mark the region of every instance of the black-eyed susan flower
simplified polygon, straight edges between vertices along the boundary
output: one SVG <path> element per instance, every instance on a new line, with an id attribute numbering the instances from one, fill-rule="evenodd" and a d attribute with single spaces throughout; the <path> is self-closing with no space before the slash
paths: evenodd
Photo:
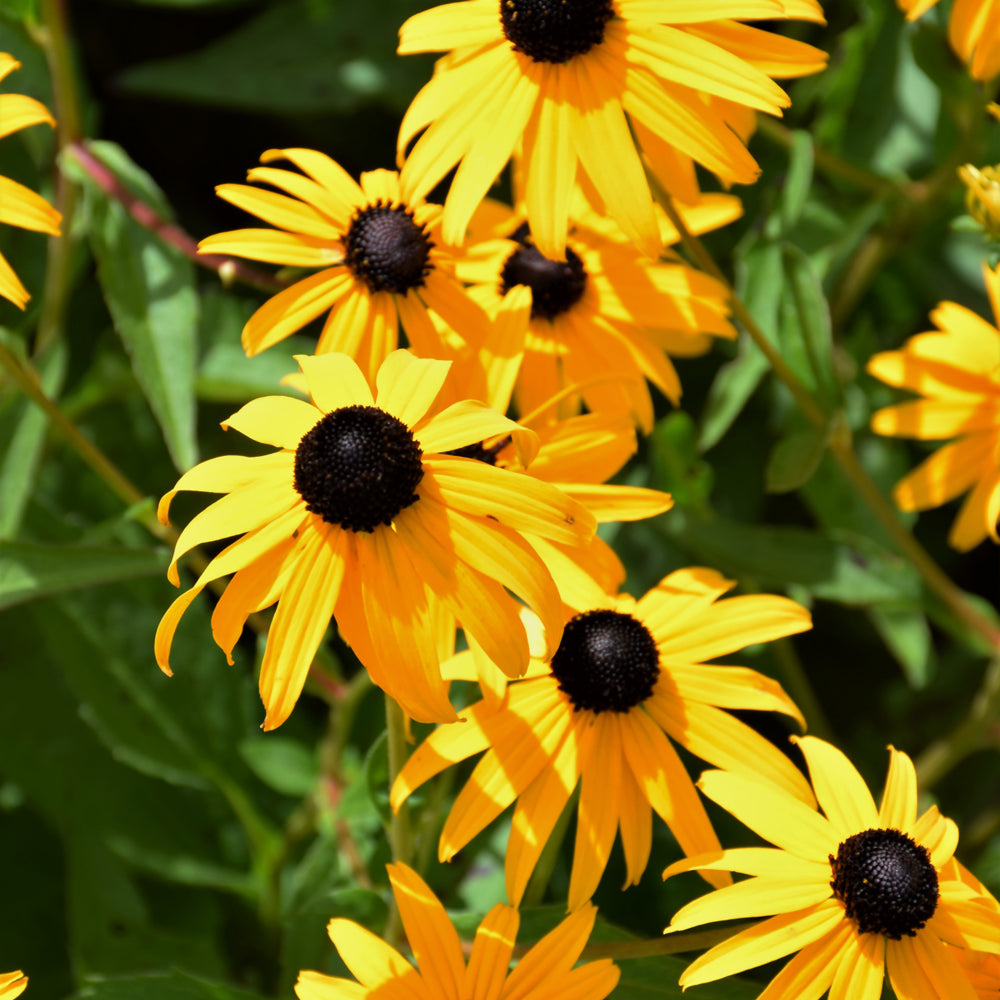
<path id="1" fill-rule="evenodd" d="M 13 1000 L 23 992 L 27 985 L 28 981 L 28 977 L 19 970 L 11 973 L 0 974 L 0 1000 Z"/>
<path id="2" fill-rule="evenodd" d="M 364 996 L 381 1000 L 572 1000 L 603 1000 L 615 987 L 621 974 L 609 958 L 575 966 L 588 940 L 596 918 L 596 908 L 589 907 L 571 915 L 529 949 L 510 971 L 519 918 L 516 910 L 498 903 L 484 918 L 477 930 L 467 962 L 457 933 L 446 912 L 429 887 L 409 868 L 402 863 L 387 865 L 392 889 L 415 964 L 411 965 L 398 951 L 358 924 L 346 919 L 332 919 L 328 927 L 329 935 L 356 981 L 308 971 L 301 972 L 295 988 L 299 1000 L 357 1000 Z"/>
<path id="3" fill-rule="evenodd" d="M 222 198 L 270 223 L 275 229 L 242 229 L 210 236 L 199 244 L 200 252 L 225 254 L 315 270 L 271 298 L 253 314 L 243 330 L 243 346 L 249 355 L 256 355 L 326 313 L 315 353 L 342 352 L 356 359 L 371 380 L 382 362 L 398 346 L 401 325 L 413 350 L 423 357 L 443 357 L 433 316 L 459 335 L 471 335 L 487 322 L 480 309 L 470 301 L 454 275 L 454 252 L 443 245 L 440 234 L 441 208 L 418 198 L 401 198 L 398 174 L 384 170 L 365 172 L 356 183 L 336 162 L 319 152 L 303 148 L 265 151 L 260 160 L 267 165 L 249 170 L 247 179 L 277 188 L 278 192 L 243 184 L 224 184 L 215 189 Z M 279 160 L 289 160 L 300 172 L 269 166 Z"/>
<path id="4" fill-rule="evenodd" d="M 989 537 L 998 542 L 997 523 L 1000 518 L 1000 330 L 970 310 L 953 302 L 942 302 L 930 315 L 937 329 L 911 337 L 900 350 L 879 353 L 869 360 L 868 371 L 884 382 L 920 394 L 922 398 L 881 409 L 872 416 L 872 428 L 879 434 L 928 440 L 956 439 L 940 448 L 897 483 L 892 494 L 902 510 L 917 511 L 935 507 L 969 491 L 950 532 L 949 544 L 964 552 Z M 992 270 L 984 265 L 983 273 L 996 324 L 1000 324 L 1000 268 Z"/>
<path id="5" fill-rule="evenodd" d="M 59 236 L 61 215 L 38 194 L 13 180 L 0 176 L 0 222 L 29 230 Z M 36 124 L 44 123 L 54 127 L 56 123 L 44 105 L 29 96 L 17 94 L 1 94 L 0 99 L 0 138 Z M 0 295 L 22 310 L 30 299 L 30 295 L 4 257 L 0 254 Z M 7 53 L 0 52 L 0 81 L 19 67 L 20 63 Z"/>
<path id="6" fill-rule="evenodd" d="M 950 44 L 955 52 L 968 66 L 970 75 L 976 80 L 988 81 L 1000 74 L 1000 0 L 954 0 L 950 13 L 948 31 Z M 936 4 L 938 0 L 897 0 L 909 20 L 915 20 Z"/>
<path id="7" fill-rule="evenodd" d="M 738 872 L 751 877 L 696 900 L 679 910 L 667 931 L 687 929 L 711 921 L 775 915 L 715 946 L 690 965 L 679 981 L 685 987 L 720 979 L 798 952 L 760 995 L 759 1000 L 817 1000 L 829 990 L 831 1000 L 879 1000 L 885 971 L 899 1000 L 976 1000 L 971 985 L 945 944 L 994 953 L 1000 952 L 1000 921 L 975 890 L 954 876 L 950 864 L 958 839 L 957 827 L 933 806 L 918 816 L 916 776 L 910 758 L 892 748 L 885 791 L 879 809 L 859 773 L 839 750 L 823 741 L 808 736 L 798 740 L 807 762 L 820 813 L 784 791 L 752 775 L 712 771 L 701 775 L 700 790 L 775 847 L 737 848 L 671 865 L 665 876 L 688 870 Z"/>
<path id="8" fill-rule="evenodd" d="M 671 0 L 578 0 L 571 4 L 540 0 L 459 0 L 414 15 L 401 27 L 399 53 L 448 51 L 405 115 L 399 134 L 399 160 L 420 133 L 402 166 L 401 183 L 406 196 L 423 196 L 457 164 L 445 205 L 443 238 L 460 244 L 471 215 L 509 159 L 518 149 L 524 161 L 527 212 L 535 242 L 548 258 L 563 259 L 570 193 L 580 168 L 628 237 L 654 258 L 660 249 L 660 235 L 645 174 L 629 126 L 635 121 L 729 182 L 752 183 L 760 169 L 723 117 L 700 97 L 704 93 L 777 115 L 790 101 L 766 71 L 747 59 L 763 35 L 739 24 L 741 20 L 799 18 L 822 22 L 821 8 L 814 0 L 676 3 Z"/>
<path id="9" fill-rule="evenodd" d="M 695 270 L 673 255 L 655 264 L 645 260 L 614 223 L 598 214 L 578 192 L 572 207 L 564 262 L 542 255 L 522 212 L 515 213 L 496 203 L 486 202 L 473 224 L 469 253 L 457 272 L 472 284 L 471 293 L 496 322 L 503 308 L 512 315 L 501 322 L 520 323 L 523 347 L 515 394 L 519 413 L 533 412 L 560 395 L 563 416 L 577 411 L 583 403 L 591 412 L 629 415 L 647 434 L 653 427 L 653 406 L 647 379 L 676 405 L 681 397 L 681 383 L 670 356 L 698 356 L 709 349 L 712 337 L 733 337 L 726 289 L 712 277 Z M 690 230 L 703 233 L 740 217 L 740 199 L 725 195 L 709 195 L 683 213 Z M 665 246 L 676 242 L 680 236 L 659 209 L 656 217 Z M 511 312 L 506 303 L 512 292 L 523 287 L 531 292 L 527 304 Z M 566 388 L 575 385 L 580 387 L 567 395 Z"/>
<path id="10" fill-rule="evenodd" d="M 809 629 L 807 610 L 781 596 L 751 595 L 718 600 L 733 584 L 711 569 L 693 568 L 672 573 L 639 600 L 594 589 L 587 604 L 573 608 L 557 650 L 551 656 L 538 652 L 525 679 L 508 684 L 503 703 L 479 702 L 460 713 L 460 722 L 438 728 L 412 755 L 392 787 L 391 800 L 396 809 L 415 788 L 450 765 L 486 751 L 453 805 L 440 837 L 439 856 L 447 861 L 516 799 L 505 865 L 508 899 L 517 906 L 542 850 L 577 785 L 581 786 L 569 895 L 569 908 L 581 907 L 595 891 L 619 829 L 626 863 L 626 885 L 637 883 L 646 866 L 651 848 L 653 810 L 665 821 L 686 853 L 719 850 L 718 841 L 692 782 L 670 740 L 702 758 L 741 773 L 765 774 L 790 796 L 814 802 L 806 781 L 785 755 L 724 709 L 739 708 L 783 712 L 802 722 L 797 708 L 776 682 L 752 670 L 704 662 L 752 644 Z M 463 667 L 453 661 L 446 666 L 452 676 L 461 676 Z"/>
<path id="11" fill-rule="evenodd" d="M 197 544 L 241 535 L 210 562 L 193 587 L 176 599 L 161 621 L 155 640 L 157 662 L 167 671 L 170 644 L 182 613 L 209 582 L 234 573 L 212 616 L 213 637 L 229 658 L 249 614 L 277 603 L 259 676 L 266 711 L 265 729 L 275 728 L 288 716 L 302 688 L 311 661 L 332 617 L 376 683 L 395 697 L 412 718 L 427 721 L 454 719 L 439 665 L 442 623 L 453 619 L 510 676 L 525 672 L 529 647 L 511 591 L 541 616 L 552 646 L 558 643 L 563 620 L 558 595 L 548 571 L 520 533 L 524 530 L 560 542 L 586 541 L 594 533 L 595 520 L 584 508 L 547 483 L 446 453 L 493 436 L 513 435 L 531 449 L 535 435 L 480 403 L 465 401 L 437 411 L 434 404 L 450 363 L 416 358 L 407 351 L 396 351 L 381 365 L 374 392 L 354 361 L 341 353 L 299 358 L 311 401 L 269 396 L 250 402 L 222 425 L 280 450 L 260 457 L 227 456 L 206 461 L 186 473 L 160 503 L 160 517 L 166 520 L 172 498 L 180 489 L 227 493 L 195 517 L 179 535 L 169 573 L 177 585 L 177 560 Z"/>

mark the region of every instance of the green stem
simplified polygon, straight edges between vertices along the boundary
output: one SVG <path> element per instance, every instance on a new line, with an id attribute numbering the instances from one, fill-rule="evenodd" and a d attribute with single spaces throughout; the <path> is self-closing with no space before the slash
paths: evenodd
<path id="1" fill-rule="evenodd" d="M 390 790 L 407 759 L 407 748 L 406 717 L 397 702 L 385 693 L 389 779 Z M 410 818 L 410 808 L 407 802 L 403 802 L 397 811 L 391 814 L 389 837 L 393 860 L 410 865 L 412 861 L 413 845 Z M 393 901 L 385 931 L 385 940 L 391 944 L 398 944 L 402 938 L 402 927 L 398 910 Z"/>
<path id="2" fill-rule="evenodd" d="M 541 903 L 559 857 L 561 847 L 577 800 L 572 796 L 563 809 L 544 847 L 526 888 L 521 906 L 533 906 Z"/>
<path id="3" fill-rule="evenodd" d="M 971 708 L 966 718 L 946 736 L 930 745 L 917 759 L 915 763 L 919 785 L 925 792 L 932 787 L 964 759 L 973 753 L 997 741 L 997 721 L 1000 716 L 1000 657 L 989 664 L 980 689 L 973 700 Z"/>
<path id="4" fill-rule="evenodd" d="M 652 939 L 594 943 L 586 946 L 581 956 L 581 962 L 605 958 L 624 960 L 703 951 L 754 925 L 754 922 L 746 922 L 719 929 L 677 932 Z"/>
<path id="5" fill-rule="evenodd" d="M 699 238 L 690 232 L 668 193 L 660 187 L 657 193 L 657 197 L 680 236 L 683 245 L 697 265 L 724 285 L 729 292 L 733 317 L 744 327 L 756 345 L 766 357 L 773 371 L 793 395 L 800 409 L 810 422 L 821 429 L 827 425 L 828 417 L 775 347 L 763 333 L 741 300 L 736 295 L 729 281 Z"/>
<path id="6" fill-rule="evenodd" d="M 813 158 L 816 168 L 831 178 L 843 181 L 853 186 L 879 195 L 898 190 L 898 184 L 892 180 L 858 167 L 820 147 L 814 147 Z M 757 119 L 757 130 L 762 135 L 787 149 L 792 148 L 795 132 L 777 120 L 760 114 Z"/>
<path id="7" fill-rule="evenodd" d="M 146 499 L 146 495 L 141 491 L 92 443 L 45 393 L 37 374 L 30 364 L 21 361 L 0 341 L 0 364 L 28 397 L 45 412 L 52 424 L 83 460 L 127 507 L 137 507 Z M 174 536 L 170 529 L 160 524 L 151 511 L 140 515 L 143 526 L 158 539 L 168 542 L 174 541 Z"/>
<path id="8" fill-rule="evenodd" d="M 79 187 L 60 170 L 57 177 L 54 207 L 61 213 L 63 236 L 49 237 L 47 267 L 34 351 L 36 357 L 43 354 L 61 337 L 72 281 L 72 258 L 74 242 L 69 235 L 79 194 Z M 41 9 L 43 24 L 35 33 L 35 39 L 45 52 L 52 83 L 55 116 L 57 124 L 57 149 L 61 152 L 81 137 L 80 110 L 70 41 L 71 33 L 63 0 L 42 0 Z"/>
<path id="9" fill-rule="evenodd" d="M 680 234 L 685 247 L 699 266 L 722 282 L 729 292 L 733 313 L 756 345 L 768 359 L 774 373 L 792 393 L 805 417 L 818 429 L 830 429 L 828 447 L 847 478 L 890 536 L 899 550 L 915 567 L 926 583 L 955 614 L 981 636 L 992 649 L 1000 650 L 1000 630 L 973 607 L 962 590 L 956 587 L 901 522 L 895 510 L 883 495 L 861 464 L 854 450 L 850 430 L 842 416 L 830 419 L 766 337 L 700 240 L 688 230 L 668 195 L 661 190 L 663 207 Z"/>

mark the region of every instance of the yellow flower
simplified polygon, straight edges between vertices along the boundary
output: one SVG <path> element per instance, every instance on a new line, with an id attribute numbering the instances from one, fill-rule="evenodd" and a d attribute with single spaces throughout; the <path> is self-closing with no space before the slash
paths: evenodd
<path id="1" fill-rule="evenodd" d="M 966 308 L 953 302 L 941 302 L 930 316 L 938 329 L 911 337 L 901 350 L 878 353 L 868 362 L 868 371 L 884 382 L 919 393 L 923 398 L 881 409 L 872 416 L 872 428 L 879 434 L 928 440 L 958 439 L 943 446 L 894 486 L 894 497 L 901 510 L 918 511 L 938 506 L 971 489 L 949 534 L 949 544 L 964 552 L 990 536 L 997 542 L 997 522 L 1000 517 L 1000 330 Z M 1000 325 L 1000 268 L 992 271 L 984 265 L 983 272 L 996 323 Z"/>
<path id="2" fill-rule="evenodd" d="M 658 255 L 660 238 L 649 188 L 629 125 L 636 122 L 731 183 L 755 181 L 759 168 L 724 117 L 701 97 L 703 93 L 779 116 L 790 100 L 770 77 L 770 56 L 779 63 L 788 44 L 739 20 L 799 18 L 822 22 L 821 6 L 813 0 L 701 0 L 697 4 L 667 0 L 576 0 L 571 4 L 550 4 L 536 0 L 459 0 L 414 15 L 401 27 L 399 53 L 448 51 L 403 118 L 398 141 L 399 161 L 414 138 L 422 132 L 402 166 L 401 183 L 405 196 L 423 196 L 458 163 L 445 205 L 443 234 L 447 243 L 461 243 L 470 217 L 508 160 L 520 148 L 526 176 L 525 198 L 533 238 L 545 257 L 563 259 L 569 197 L 580 167 L 626 234 L 650 257 Z"/>
<path id="3" fill-rule="evenodd" d="M 980 1000 L 995 1000 L 1000 994 L 1000 955 L 993 953 L 976 951 L 964 948 L 949 946 L 949 950 L 968 977 Z M 947 877 L 957 879 L 974 890 L 981 898 L 983 903 L 997 915 L 996 919 L 1000 922 L 1000 904 L 988 889 L 953 857 L 944 870 L 948 873 Z"/>
<path id="4" fill-rule="evenodd" d="M 968 66 L 970 74 L 975 80 L 988 81 L 1000 74 L 1000 0 L 953 0 L 949 22 L 949 41 L 954 51 Z M 938 0 L 898 0 L 899 6 L 906 14 L 908 20 L 915 20 L 936 4 Z"/>
<path id="5" fill-rule="evenodd" d="M 0 222 L 26 229 L 58 236 L 60 232 L 61 215 L 36 193 L 9 178 L 0 176 Z M 34 124 L 45 123 L 54 127 L 54 120 L 45 107 L 33 98 L 18 94 L 1 94 L 0 99 L 0 139 Z M 30 299 L 30 295 L 4 257 L 0 254 L 0 294 L 22 310 Z M 21 64 L 7 53 L 0 52 L 0 81 Z"/>
<path id="6" fill-rule="evenodd" d="M 331 919 L 327 932 L 356 981 L 303 970 L 294 988 L 299 1000 L 358 1000 L 362 997 L 397 1000 L 603 1000 L 615 987 L 621 973 L 609 958 L 575 967 L 594 925 L 596 911 L 592 906 L 568 917 L 524 954 L 513 970 L 509 971 L 519 920 L 517 911 L 500 903 L 487 914 L 477 929 L 469 960 L 465 960 L 460 939 L 444 908 L 419 876 L 402 863 L 387 866 L 403 927 L 417 966 L 412 966 L 399 952 L 356 923 L 345 919 Z"/>
<path id="7" fill-rule="evenodd" d="M 839 750 L 818 738 L 799 738 L 822 814 L 780 789 L 748 774 L 707 771 L 698 782 L 702 792 L 776 847 L 738 848 L 681 861 L 667 869 L 665 877 L 687 870 L 738 872 L 752 877 L 693 901 L 678 912 L 667 931 L 683 930 L 713 921 L 775 915 L 713 947 L 689 966 L 679 981 L 685 987 L 713 981 L 797 953 L 762 993 L 758 1000 L 816 1000 L 830 990 L 830 1000 L 879 1000 L 885 970 L 899 1000 L 977 1000 L 970 984 L 945 944 L 1000 953 L 1000 923 L 973 888 L 950 876 L 948 867 L 958 840 L 957 826 L 932 807 L 918 817 L 916 778 L 910 758 L 892 748 L 885 792 L 878 810 L 861 776 Z"/>
<path id="8" fill-rule="evenodd" d="M 519 413 L 534 412 L 554 396 L 563 395 L 562 415 L 578 411 L 582 402 L 591 412 L 629 416 L 648 434 L 655 418 L 647 378 L 677 406 L 682 388 L 670 356 L 695 356 L 709 350 L 712 337 L 736 337 L 729 320 L 727 290 L 713 278 L 695 270 L 673 255 L 655 264 L 643 258 L 615 224 L 597 213 L 579 195 L 571 208 L 565 262 L 547 258 L 535 244 L 522 212 L 514 213 L 495 202 L 486 202 L 474 222 L 468 256 L 457 272 L 473 285 L 470 293 L 495 319 L 503 307 L 515 312 L 505 322 L 520 324 L 523 355 L 515 392 Z M 697 206 L 683 210 L 687 226 L 694 232 L 706 232 L 741 216 L 740 199 L 726 195 L 706 195 Z M 656 214 L 664 244 L 675 243 L 680 236 L 659 209 Z M 510 302 L 512 291 L 527 288 L 531 296 Z M 567 395 L 564 390 L 575 383 L 581 388 Z"/>
<path id="9" fill-rule="evenodd" d="M 222 198 L 279 228 L 275 229 L 243 229 L 210 236 L 199 244 L 199 252 L 229 254 L 267 262 L 321 269 L 275 295 L 251 316 L 243 331 L 243 345 L 249 355 L 258 354 L 327 312 L 316 353 L 342 352 L 356 359 L 371 380 L 386 357 L 398 346 L 401 325 L 417 355 L 440 358 L 433 314 L 461 335 L 470 335 L 488 322 L 480 309 L 470 301 L 454 275 L 454 253 L 440 244 L 441 207 L 400 194 L 398 174 L 383 169 L 361 174 L 360 186 L 337 163 L 321 153 L 303 148 L 265 151 L 262 163 L 290 160 L 302 173 L 267 166 L 250 169 L 247 179 L 276 187 L 286 195 L 241 184 L 223 184 L 216 189 Z"/>
<path id="10" fill-rule="evenodd" d="M 332 617 L 376 683 L 398 700 L 409 715 L 423 722 L 454 719 L 439 664 L 443 624 L 456 619 L 473 641 L 510 676 L 525 672 L 529 646 L 511 590 L 544 619 L 550 644 L 558 643 L 562 625 L 561 604 L 548 571 L 520 533 L 526 531 L 561 543 L 585 542 L 594 532 L 595 520 L 582 506 L 543 482 L 447 453 L 495 435 L 513 435 L 531 449 L 535 436 L 482 404 L 465 400 L 440 411 L 433 404 L 451 365 L 447 362 L 417 359 L 407 351 L 396 351 L 381 365 L 374 393 L 354 361 L 339 353 L 298 358 L 312 401 L 269 396 L 250 402 L 223 424 L 280 451 L 257 457 L 228 456 L 205 461 L 185 474 L 160 503 L 160 519 L 166 519 L 172 498 L 180 489 L 227 493 L 194 518 L 179 536 L 168 575 L 177 585 L 177 560 L 196 545 L 239 534 L 239 538 L 211 561 L 192 588 L 179 597 L 161 620 L 155 643 L 157 661 L 167 673 L 169 649 L 180 616 L 209 582 L 235 573 L 212 616 L 213 637 L 229 658 L 249 614 L 277 603 L 261 668 L 260 690 L 267 712 L 264 729 L 280 726 L 295 705 L 314 654 Z"/>
<path id="11" fill-rule="evenodd" d="M 569 898 L 571 910 L 583 905 L 595 891 L 617 832 L 620 828 L 627 870 L 626 885 L 637 883 L 646 867 L 651 847 L 653 810 L 667 823 L 686 854 L 719 849 L 717 839 L 692 782 L 670 740 L 718 766 L 767 776 L 791 795 L 813 802 L 808 785 L 788 758 L 757 733 L 722 709 L 739 708 L 784 712 L 802 723 L 799 711 L 776 682 L 747 668 L 708 665 L 704 662 L 749 645 L 809 629 L 811 621 L 805 609 L 785 598 L 757 594 L 718 600 L 733 584 L 711 569 L 693 568 L 672 573 L 639 600 L 605 594 L 595 587 L 586 605 L 574 607 L 555 655 L 537 654 L 525 679 L 509 684 L 502 704 L 480 702 L 461 712 L 459 723 L 439 727 L 411 756 L 391 789 L 394 809 L 416 788 L 448 766 L 485 751 L 445 822 L 439 846 L 440 860 L 448 860 L 517 799 L 505 864 L 508 898 L 517 906 L 544 846 L 578 783 L 581 787 Z M 463 664 L 445 665 L 451 676 L 461 676 Z"/>
<path id="12" fill-rule="evenodd" d="M 27 986 L 28 979 L 20 970 L 13 972 L 4 974 L 0 974 L 0 1000 L 13 1000 L 21 994 Z"/>

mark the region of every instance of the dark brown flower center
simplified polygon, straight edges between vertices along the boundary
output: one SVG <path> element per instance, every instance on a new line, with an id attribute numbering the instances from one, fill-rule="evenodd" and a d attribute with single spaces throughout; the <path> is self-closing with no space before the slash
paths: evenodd
<path id="1" fill-rule="evenodd" d="M 878 933 L 895 940 L 914 935 L 934 913 L 939 899 L 938 877 L 927 850 L 901 831 L 894 829 L 869 829 L 848 838 L 840 844 L 836 857 L 829 855 L 833 879 L 830 884 L 835 896 L 843 903 L 847 916 L 856 922 L 859 933 Z"/>
<path id="2" fill-rule="evenodd" d="M 614 15 L 612 0 L 500 0 L 500 12 L 504 34 L 515 50 L 522 52 L 536 62 L 565 63 L 575 56 L 584 54 L 604 40 L 605 25 Z"/>
<path id="3" fill-rule="evenodd" d="M 418 499 L 415 489 L 423 477 L 422 452 L 408 427 L 398 419 L 373 406 L 356 405 L 335 410 L 324 416 L 301 440 L 296 451 L 294 471 L 294 487 L 306 502 L 307 509 L 331 523 L 356 532 L 371 532 L 377 525 L 389 525 L 395 516 Z"/>
<path id="4" fill-rule="evenodd" d="M 659 674 L 659 653 L 655 642 L 646 627 L 631 615 L 603 609 L 580 613 L 566 625 L 561 642 L 550 664 L 551 672 L 576 709 L 588 709 L 598 713 L 603 711 L 626 712 L 650 697 Z"/>
<path id="5" fill-rule="evenodd" d="M 357 278 L 365 283 L 372 293 L 383 291 L 403 295 L 410 289 L 422 286 L 433 265 L 429 258 L 434 245 L 423 226 L 416 223 L 411 210 L 401 206 L 391 206 L 380 201 L 355 211 L 344 240 L 345 262 Z"/>
<path id="6" fill-rule="evenodd" d="M 531 318 L 551 320 L 572 308 L 582 298 L 587 282 L 587 274 L 581 259 L 570 247 L 566 248 L 566 262 L 555 261 L 542 255 L 531 241 L 530 233 L 526 225 L 522 225 L 511 237 L 521 245 L 511 253 L 502 267 L 500 290 L 504 296 L 516 285 L 527 285 L 532 291 Z"/>

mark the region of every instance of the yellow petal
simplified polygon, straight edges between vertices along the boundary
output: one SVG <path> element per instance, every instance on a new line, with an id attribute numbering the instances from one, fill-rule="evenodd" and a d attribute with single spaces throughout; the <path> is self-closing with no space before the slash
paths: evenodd
<path id="1" fill-rule="evenodd" d="M 30 295 L 24 287 L 4 257 L 0 253 L 0 295 L 22 310 L 30 299 Z"/>
<path id="2" fill-rule="evenodd" d="M 754 927 L 744 930 L 711 949 L 692 963 L 680 978 L 680 984 L 685 988 L 729 976 L 780 958 L 820 940 L 845 921 L 843 907 L 838 901 L 831 899 L 806 909 L 776 916 Z"/>
<path id="3" fill-rule="evenodd" d="M 885 828 L 901 830 L 909 830 L 914 824 L 917 817 L 917 782 L 915 770 L 911 759 L 905 754 L 890 746 L 890 763 L 879 814 L 879 825 Z"/>
<path id="4" fill-rule="evenodd" d="M 60 235 L 61 214 L 49 205 L 47 201 L 33 191 L 5 177 L 0 176 L 0 222 L 16 226 L 27 230 L 47 233 L 56 236 Z"/>
<path id="5" fill-rule="evenodd" d="M 898 1000 L 936 1000 L 945 996 L 950 1000 L 976 1000 L 977 995 L 961 968 L 943 943 L 925 928 L 912 937 L 905 937 L 900 940 L 888 940 L 886 944 L 886 966 L 892 986 Z"/>
<path id="6" fill-rule="evenodd" d="M 303 436 L 311 430 L 322 417 L 316 406 L 288 396 L 267 396 L 252 400 L 221 424 L 224 430 L 234 429 L 245 436 L 260 442 L 293 451 L 297 448 Z"/>
<path id="7" fill-rule="evenodd" d="M 519 915 L 513 907 L 497 904 L 486 916 L 477 929 L 464 979 L 461 995 L 469 1000 L 498 1000 L 505 984 L 519 924 Z"/>
<path id="8" fill-rule="evenodd" d="M 465 974 L 465 963 L 458 935 L 443 907 L 428 886 L 414 871 L 402 863 L 386 866 L 409 946 L 412 950 L 423 979 L 441 1000 L 459 1000 L 463 996 L 461 988 Z"/>
<path id="9" fill-rule="evenodd" d="M 670 681 L 682 701 L 696 701 L 726 709 L 746 709 L 758 711 L 775 711 L 792 716 L 804 730 L 805 722 L 799 710 L 777 681 L 756 671 L 745 668 L 730 666 L 678 665 L 670 666 Z"/>
<path id="10" fill-rule="evenodd" d="M 396 417 L 410 428 L 416 425 L 427 413 L 443 385 L 451 366 L 449 362 L 418 358 L 408 351 L 398 350 L 388 356 L 380 369 L 377 380 L 376 406 Z"/>
<path id="11" fill-rule="evenodd" d="M 852 925 L 852 933 L 834 977 L 830 992 L 830 1000 L 879 1000 L 882 994 L 886 940 L 882 935 L 872 933 L 858 934 Z"/>
<path id="12" fill-rule="evenodd" d="M 343 262 L 343 251 L 328 238 L 287 232 L 277 229 L 246 228 L 212 235 L 198 242 L 199 254 L 226 254 L 261 261 L 299 267 L 327 267 Z"/>
<path id="13" fill-rule="evenodd" d="M 317 356 L 297 355 L 296 359 L 305 376 L 314 407 L 326 414 L 351 405 L 371 406 L 375 404 L 372 392 L 358 366 L 350 357 L 336 352 Z"/>
<path id="14" fill-rule="evenodd" d="M 937 506 L 961 494 L 984 475 L 991 468 L 994 443 L 990 435 L 975 435 L 940 448 L 897 483 L 893 491 L 893 499 L 902 510 L 922 510 Z"/>
<path id="15" fill-rule="evenodd" d="M 0 138 L 35 124 L 44 123 L 54 127 L 55 121 L 45 106 L 30 96 L 15 94 L 2 94 L 0 98 Z"/>
<path id="16" fill-rule="evenodd" d="M 709 771 L 702 774 L 698 784 L 704 794 L 720 805 L 766 840 L 803 859 L 816 861 L 836 853 L 840 842 L 830 822 L 824 817 L 787 793 L 768 784 L 723 771 Z"/>
<path id="17" fill-rule="evenodd" d="M 845 948 L 852 934 L 849 924 L 845 922 L 816 941 L 806 945 L 790 960 L 759 996 L 758 1000 L 818 1000 L 828 991 L 838 968 L 853 957 Z"/>
<path id="18" fill-rule="evenodd" d="M 303 688 L 312 660 L 332 618 L 346 567 L 346 533 L 337 526 L 322 524 L 304 537 L 272 621 L 260 672 L 259 689 L 267 713 L 263 727 L 267 731 L 280 726 L 290 714 Z"/>
<path id="19" fill-rule="evenodd" d="M 817 800 L 832 825 L 837 840 L 842 841 L 854 834 L 879 826 L 879 815 L 867 785 L 843 752 L 829 743 L 814 737 L 793 738 L 806 758 Z"/>

